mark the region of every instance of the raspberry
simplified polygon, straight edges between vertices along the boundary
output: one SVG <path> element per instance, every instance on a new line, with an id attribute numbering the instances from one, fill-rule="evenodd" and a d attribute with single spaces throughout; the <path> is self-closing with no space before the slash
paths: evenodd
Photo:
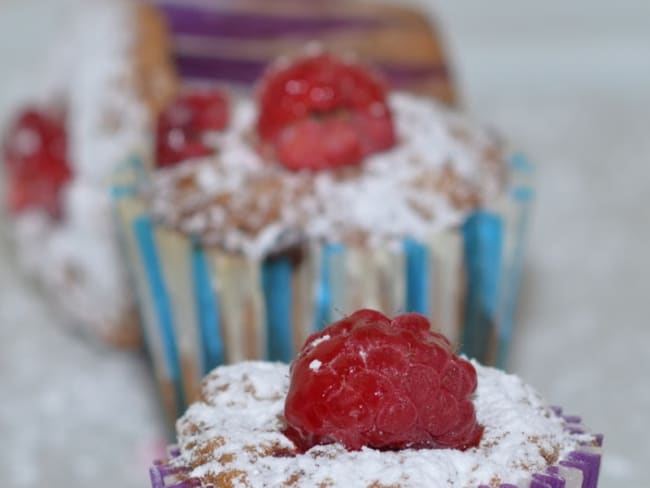
<path id="1" fill-rule="evenodd" d="M 484 429 L 477 421 L 471 397 L 477 386 L 476 371 L 470 362 L 456 356 L 449 341 L 441 334 L 431 331 L 429 321 L 419 314 L 404 314 L 391 319 L 374 310 L 360 310 L 310 337 L 291 367 L 291 382 L 285 405 L 286 435 L 302 450 L 307 450 L 315 445 L 339 442 L 352 451 L 364 446 L 385 450 L 409 448 L 453 448 L 462 450 L 478 446 Z"/>
<path id="2" fill-rule="evenodd" d="M 156 160 L 159 167 L 170 166 L 186 159 L 208 155 L 215 152 L 202 142 L 203 135 L 209 132 L 224 130 L 228 124 L 228 101 L 225 94 L 221 90 L 213 89 L 208 91 L 192 92 L 185 93 L 173 102 L 159 115 L 157 128 Z"/>
<path id="3" fill-rule="evenodd" d="M 302 58 L 287 67 L 271 70 L 263 81 L 260 92 L 260 113 L 257 124 L 257 131 L 263 142 L 273 147 L 280 162 L 291 170 L 306 169 L 315 170 L 333 168 L 358 163 L 366 156 L 391 148 L 395 143 L 395 133 L 391 114 L 386 101 L 386 91 L 383 83 L 374 73 L 359 65 L 345 62 L 327 54 L 320 54 L 315 56 Z"/>
<path id="4" fill-rule="evenodd" d="M 43 210 L 55 219 L 61 217 L 61 191 L 73 175 L 66 158 L 67 137 L 62 119 L 32 108 L 22 112 L 10 127 L 3 145 L 7 183 L 7 205 L 11 212 L 18 213 L 31 209 Z"/>

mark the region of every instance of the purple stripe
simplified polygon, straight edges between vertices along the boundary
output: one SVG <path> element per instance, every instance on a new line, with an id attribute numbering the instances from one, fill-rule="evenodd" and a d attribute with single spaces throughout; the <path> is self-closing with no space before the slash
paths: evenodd
<path id="1" fill-rule="evenodd" d="M 159 466 L 155 466 L 150 469 L 150 477 L 152 488 L 164 488 L 164 481 L 162 475 L 159 470 L 158 467 Z"/>
<path id="2" fill-rule="evenodd" d="M 598 484 L 601 456 L 597 454 L 582 452 L 574 452 L 569 455 L 567 461 L 560 462 L 560 465 L 572 467 L 575 467 L 583 471 L 584 477 L 582 488 L 596 488 Z"/>
<path id="3" fill-rule="evenodd" d="M 364 30 L 386 25 L 387 21 L 365 18 L 337 17 L 318 17 L 265 15 L 253 13 L 243 13 L 201 8 L 197 6 L 174 5 L 162 3 L 161 7 L 166 15 L 172 31 L 176 34 L 190 34 L 204 36 L 214 36 L 223 38 L 246 39 L 273 39 L 271 38 L 322 34 L 333 30 L 354 29 Z"/>
<path id="4" fill-rule="evenodd" d="M 583 434 L 586 432 L 584 428 L 580 427 L 574 426 L 569 425 L 564 429 L 568 432 L 572 434 Z"/>
<path id="5" fill-rule="evenodd" d="M 554 488 L 550 485 L 544 481 L 534 478 L 533 478 L 528 486 L 528 488 Z M 503 488 L 503 486 L 502 486 L 498 488 Z"/>
<path id="6" fill-rule="evenodd" d="M 602 434 L 597 434 L 595 435 L 596 439 L 596 445 L 600 447 L 602 447 L 604 438 L 604 435 Z"/>
<path id="7" fill-rule="evenodd" d="M 540 487 L 541 486 L 547 486 L 550 488 L 565 488 L 565 480 L 559 476 L 548 474 L 535 473 L 532 476 L 531 488 L 535 488 L 535 483 L 541 483 Z"/>
<path id="8" fill-rule="evenodd" d="M 177 68 L 183 78 L 215 80 L 216 81 L 226 81 L 242 83 L 253 83 L 259 79 L 265 71 L 266 63 L 254 60 L 183 56 L 176 59 Z"/>
<path id="9" fill-rule="evenodd" d="M 264 72 L 269 61 L 251 60 L 229 58 L 181 55 L 176 57 L 176 64 L 183 78 L 234 82 L 239 83 L 253 83 L 260 79 Z M 387 78 L 391 82 L 397 86 L 402 86 L 434 79 L 445 80 L 449 74 L 445 65 L 409 66 L 386 64 L 382 64 L 377 67 Z"/>
<path id="10" fill-rule="evenodd" d="M 580 416 L 574 415 L 563 415 L 564 420 L 568 423 L 575 424 L 577 424 L 581 422 L 582 420 Z"/>
<path id="11" fill-rule="evenodd" d="M 184 466 L 172 466 L 168 464 L 156 464 L 150 469 L 150 477 L 152 485 L 152 488 L 198 488 L 202 486 L 201 481 L 197 478 L 187 478 L 179 482 L 177 478 L 171 480 L 173 484 L 168 484 L 166 478 L 175 475 L 189 473 L 191 468 Z"/>

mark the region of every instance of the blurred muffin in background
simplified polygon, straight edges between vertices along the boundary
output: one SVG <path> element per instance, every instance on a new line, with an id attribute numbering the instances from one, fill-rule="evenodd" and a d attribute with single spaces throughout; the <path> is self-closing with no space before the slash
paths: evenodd
<path id="1" fill-rule="evenodd" d="M 156 9 L 134 2 L 101 0 L 79 4 L 68 24 L 62 28 L 49 52 L 42 89 L 34 99 L 17 100 L 11 121 L 3 139 L 3 152 L 6 207 L 20 264 L 43 286 L 45 294 L 63 310 L 74 325 L 119 346 L 137 343 L 139 337 L 135 309 L 119 253 L 111 212 L 108 179 L 116 163 L 131 154 L 145 151 L 149 128 L 158 111 L 176 90 L 176 77 L 168 58 L 167 33 Z"/>
<path id="2" fill-rule="evenodd" d="M 152 133 L 160 129 L 158 113 L 174 104 L 179 93 L 189 94 L 194 88 L 226 84 L 237 90 L 250 90 L 270 60 L 302 50 L 307 43 L 318 41 L 331 51 L 378 65 L 393 86 L 433 96 L 449 104 L 456 100 L 449 68 L 439 37 L 426 17 L 410 9 L 362 2 L 274 1 L 272 7 L 266 0 L 181 2 L 167 1 L 140 2 L 98 0 L 77 3 L 68 24 L 61 27 L 56 44 L 47 48 L 46 65 L 37 96 L 15 100 L 13 121 L 3 138 L 6 205 L 18 256 L 25 269 L 40 282 L 46 295 L 81 329 L 115 344 L 128 345 L 139 341 L 136 308 L 119 250 L 110 203 L 109 177 L 118 162 L 134 156 L 148 165 L 155 148 Z"/>
<path id="3" fill-rule="evenodd" d="M 205 89 L 183 94 L 161 117 L 154 171 L 147 162 L 133 158 L 116 171 L 114 192 L 116 207 L 144 321 L 145 334 L 169 418 L 175 418 L 197 394 L 200 377 L 219 364 L 258 358 L 289 362 L 305 339 L 328 322 L 357 308 L 370 307 L 389 313 L 404 311 L 424 313 L 468 356 L 503 367 L 510 343 L 530 196 L 528 167 L 494 133 L 430 98 L 390 89 L 373 67 L 310 49 L 304 55 L 278 61 L 265 73 L 255 97 Z"/>

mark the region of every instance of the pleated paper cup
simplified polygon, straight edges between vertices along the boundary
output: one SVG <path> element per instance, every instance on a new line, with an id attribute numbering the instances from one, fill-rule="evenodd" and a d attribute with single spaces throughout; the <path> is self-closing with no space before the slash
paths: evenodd
<path id="1" fill-rule="evenodd" d="M 463 225 L 437 233 L 424 240 L 404 239 L 401 246 L 367 246 L 338 243 L 307 242 L 281 253 L 258 260 L 201 243 L 201 239 L 155 223 L 138 188 L 146 173 L 136 159 L 123 167 L 116 176 L 113 195 L 124 248 L 140 306 L 145 338 L 170 420 L 175 419 L 196 396 L 201 377 L 220 364 L 252 359 L 290 362 L 310 334 L 360 308 L 374 308 L 390 315 L 405 312 L 421 312 L 467 355 L 487 364 L 505 366 L 514 329 L 515 313 L 530 209 L 532 201 L 531 167 L 521 155 L 511 159 L 511 184 L 493 204 L 469 214 Z"/>
<path id="2" fill-rule="evenodd" d="M 171 56 L 181 77 L 188 82 L 226 83 L 246 90 L 259 80 L 269 63 L 281 56 L 294 55 L 303 51 L 306 45 L 317 43 L 329 52 L 339 55 L 351 56 L 377 67 L 393 87 L 430 96 L 451 105 L 456 104 L 457 99 L 455 86 L 444 43 L 438 30 L 428 15 L 405 5 L 393 5 L 369 1 L 329 0 L 325 2 L 285 0 L 274 0 L 272 5 L 266 0 L 250 0 L 234 2 L 191 2 L 184 0 L 150 0 L 166 18 L 172 40 Z"/>

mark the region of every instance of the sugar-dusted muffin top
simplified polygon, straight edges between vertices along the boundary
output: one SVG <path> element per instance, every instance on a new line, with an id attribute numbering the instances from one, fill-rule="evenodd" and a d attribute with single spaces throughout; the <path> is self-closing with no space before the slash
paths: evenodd
<path id="1" fill-rule="evenodd" d="M 554 414 L 537 392 L 515 376 L 473 363 L 478 375 L 478 384 L 474 401 L 478 420 L 485 428 L 479 447 L 462 451 L 450 449 L 434 449 L 383 451 L 364 448 L 359 451 L 348 451 L 340 444 L 317 446 L 302 454 L 298 453 L 292 442 L 282 434 L 285 424 L 283 413 L 285 397 L 289 387 L 289 371 L 287 365 L 257 362 L 249 362 L 215 369 L 204 381 L 201 401 L 192 405 L 177 424 L 181 455 L 172 462 L 192 468 L 188 476 L 200 478 L 204 485 L 225 486 L 297 486 L 362 488 L 373 487 L 414 487 L 445 488 L 477 486 L 481 484 L 497 486 L 501 483 L 516 483 L 556 463 L 583 442 L 591 442 L 592 436 L 567 432 L 563 420 Z"/>
<path id="2" fill-rule="evenodd" d="M 434 232 L 459 225 L 470 211 L 485 206 L 501 193 L 507 181 L 505 148 L 490 132 L 426 98 L 396 92 L 389 96 L 388 102 L 394 118 L 397 142 L 392 149 L 369 156 L 359 165 L 324 171 L 291 171 L 274 161 L 264 159 L 256 149 L 254 130 L 257 110 L 252 100 L 233 100 L 230 127 L 223 132 L 213 134 L 211 140 L 217 151 L 215 156 L 190 160 L 171 168 L 158 170 L 155 175 L 151 194 L 153 215 L 163 224 L 189 234 L 198 235 L 205 243 L 256 257 L 261 257 L 306 239 L 333 242 L 380 244 L 399 241 L 406 237 L 424 239 Z"/>

